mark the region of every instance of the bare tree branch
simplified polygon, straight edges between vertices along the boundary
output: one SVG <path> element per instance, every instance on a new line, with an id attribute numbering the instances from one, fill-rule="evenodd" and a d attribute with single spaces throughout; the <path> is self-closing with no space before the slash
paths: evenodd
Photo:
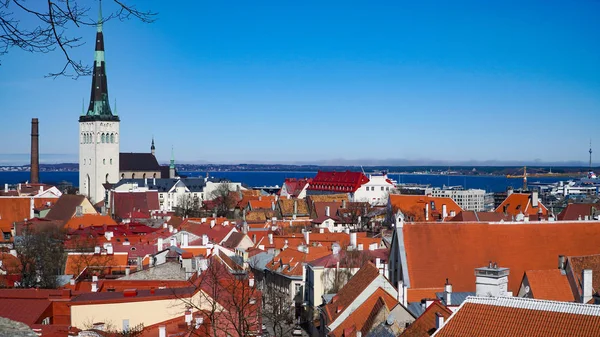
<path id="1" fill-rule="evenodd" d="M 98 24 L 98 20 L 88 15 L 91 8 L 79 5 L 81 0 L 47 0 L 47 7 L 35 7 L 42 2 L 27 2 L 23 0 L 1 0 L 0 5 L 0 56 L 7 54 L 12 47 L 31 53 L 50 53 L 59 48 L 66 62 L 60 71 L 50 73 L 46 76 L 55 78 L 61 76 L 70 77 L 75 79 L 81 76 L 90 75 L 93 67 L 73 59 L 70 54 L 70 49 L 76 48 L 85 44 L 81 36 L 70 37 L 65 34 L 71 28 L 80 28 L 84 26 L 94 26 Z M 149 11 L 138 10 L 135 6 L 127 4 L 123 1 L 113 0 L 118 8 L 107 16 L 100 19 L 101 23 L 117 18 L 122 21 L 134 18 L 146 23 L 153 23 L 156 19 L 156 13 Z M 24 22 L 35 22 L 28 28 Z"/>

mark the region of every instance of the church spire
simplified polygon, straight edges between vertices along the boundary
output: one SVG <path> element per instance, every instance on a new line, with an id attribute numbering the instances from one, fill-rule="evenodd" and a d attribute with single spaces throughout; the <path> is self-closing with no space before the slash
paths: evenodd
<path id="1" fill-rule="evenodd" d="M 152 155 L 155 155 L 155 149 L 154 138 L 152 135 L 151 150 Z"/>
<path id="2" fill-rule="evenodd" d="M 93 72 L 91 93 L 89 106 L 85 116 L 82 116 L 82 119 L 89 120 L 102 120 L 119 121 L 118 117 L 112 113 L 109 103 L 108 91 L 104 53 L 103 24 L 103 20 L 101 6 L 101 1 L 99 1 L 99 12 L 97 26 Z"/>

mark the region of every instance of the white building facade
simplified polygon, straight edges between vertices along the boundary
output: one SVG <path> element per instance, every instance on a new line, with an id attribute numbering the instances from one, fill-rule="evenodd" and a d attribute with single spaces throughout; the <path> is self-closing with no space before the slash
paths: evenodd
<path id="1" fill-rule="evenodd" d="M 395 187 L 394 181 L 390 180 L 385 172 L 380 174 L 372 174 L 368 175 L 369 181 L 356 190 L 353 195 L 353 201 L 358 202 L 368 202 L 372 205 L 377 206 L 385 205 L 387 202 L 387 196 Z"/>
<path id="2" fill-rule="evenodd" d="M 469 189 L 465 190 L 461 188 L 446 188 L 442 189 L 438 188 L 430 189 L 430 194 L 434 197 L 447 197 L 453 199 L 463 210 L 470 211 L 485 211 L 485 199 L 486 191 L 482 189 Z"/>

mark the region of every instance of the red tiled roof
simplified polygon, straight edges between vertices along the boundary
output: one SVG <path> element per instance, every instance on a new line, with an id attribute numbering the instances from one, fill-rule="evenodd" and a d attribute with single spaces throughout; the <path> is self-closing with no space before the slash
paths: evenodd
<path id="1" fill-rule="evenodd" d="M 324 308 L 324 312 L 328 317 L 327 321 L 332 322 L 355 300 L 357 296 L 363 292 L 380 274 L 378 269 L 372 263 L 368 262 L 352 277 Z"/>
<path id="2" fill-rule="evenodd" d="M 308 253 L 302 252 L 296 249 L 290 248 L 285 249 L 281 253 L 274 257 L 271 262 L 267 263 L 266 268 L 285 276 L 302 276 L 304 267 L 303 263 L 307 263 L 313 261 L 329 254 L 330 252 L 327 247 L 321 246 L 308 246 Z"/>
<path id="3" fill-rule="evenodd" d="M 509 283 L 509 290 L 517 294 L 523 274 L 526 270 L 547 269 L 555 268 L 558 255 L 582 255 L 598 253 L 600 249 L 597 243 L 600 239 L 600 222 L 573 223 L 553 222 L 498 224 L 448 223 L 441 224 L 407 224 L 402 227 L 406 252 L 410 288 L 434 288 L 444 284 L 446 278 L 452 280 L 454 291 L 475 291 L 474 269 L 485 266 L 490 261 L 495 261 L 501 267 L 510 268 Z"/>
<path id="4" fill-rule="evenodd" d="M 313 180 L 309 185 L 308 190 L 329 191 L 334 191 L 340 193 L 353 193 L 370 179 L 361 172 L 353 172 L 349 171 L 341 172 L 330 172 L 318 171 L 317 175 L 313 179 Z"/>
<path id="5" fill-rule="evenodd" d="M 405 217 L 406 221 L 410 221 L 421 222 L 426 221 L 425 210 L 427 204 L 429 221 L 435 221 L 442 220 L 443 213 L 443 205 L 446 205 L 447 215 L 448 218 L 453 210 L 457 214 L 462 211 L 462 210 L 453 199 L 445 197 L 437 197 L 418 195 L 400 195 L 392 194 L 388 197 L 392 207 L 401 210 Z"/>
<path id="6" fill-rule="evenodd" d="M 139 216 L 143 215 L 143 218 L 149 218 L 151 211 L 159 210 L 160 208 L 158 195 L 158 191 L 145 191 L 143 192 L 124 192 L 120 193 L 118 192 L 112 193 L 115 217 L 116 216 L 123 219 L 125 218 L 129 218 L 132 211 Z"/>
<path id="7" fill-rule="evenodd" d="M 443 287 L 438 288 L 407 288 L 407 295 L 408 299 L 407 300 L 409 303 L 414 302 L 419 302 L 424 299 L 436 299 L 436 293 L 445 291 Z"/>
<path id="8" fill-rule="evenodd" d="M 453 314 L 448 308 L 441 304 L 439 300 L 435 300 L 428 308 L 399 336 L 404 337 L 429 337 L 436 328 L 436 321 L 438 313 L 446 320 Z"/>
<path id="9" fill-rule="evenodd" d="M 298 197 L 298 196 L 302 191 L 306 185 L 311 183 L 312 182 L 312 178 L 305 178 L 301 179 L 291 178 L 286 178 L 284 182 L 284 184 L 288 193 L 289 194 L 293 197 Z"/>
<path id="10" fill-rule="evenodd" d="M 4 298 L 0 297 L 0 317 L 4 317 L 16 321 L 24 323 L 28 325 L 32 325 L 39 322 L 46 317 L 41 317 L 46 311 L 50 317 L 51 302 L 47 298 L 41 299 Z"/>
<path id="11" fill-rule="evenodd" d="M 543 216 L 547 216 L 548 212 L 547 208 L 540 202 L 538 200 L 538 207 L 532 207 L 531 200 L 532 194 L 518 193 L 512 193 L 496 208 L 495 212 L 502 213 L 506 213 L 510 215 L 515 216 L 521 213 L 525 215 L 538 215 L 540 208 Z"/>
<path id="12" fill-rule="evenodd" d="M 108 268 L 128 265 L 128 254 L 122 254 L 122 253 L 107 255 L 88 253 L 82 253 L 78 254 L 68 254 L 65 265 L 65 275 L 78 275 L 87 267 L 93 266 L 96 267 L 104 267 Z"/>
<path id="13" fill-rule="evenodd" d="M 564 220 L 568 221 L 572 221 L 581 219 L 581 220 L 585 219 L 585 215 L 589 216 L 593 215 L 593 210 L 600 210 L 600 204 L 596 203 L 597 204 L 591 203 L 570 203 L 558 214 L 557 219 L 562 221 Z"/>
<path id="14" fill-rule="evenodd" d="M 552 269 L 550 270 L 529 270 L 525 272 L 524 278 L 526 277 L 529 283 L 531 293 L 535 299 L 560 301 L 571 302 L 575 300 L 567 278 L 559 269 Z"/>
<path id="15" fill-rule="evenodd" d="M 437 333 L 435 337 L 453 337 L 490 336 L 499 337 L 530 336 L 534 337 L 551 336 L 570 336 L 587 337 L 598 336 L 600 331 L 600 317 L 597 306 L 562 302 L 543 301 L 518 298 L 480 298 L 476 300 L 468 299 Z"/>

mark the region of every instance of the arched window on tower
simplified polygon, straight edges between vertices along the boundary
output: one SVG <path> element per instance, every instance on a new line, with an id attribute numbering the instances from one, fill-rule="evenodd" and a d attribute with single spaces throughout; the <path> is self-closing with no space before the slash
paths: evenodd
<path id="1" fill-rule="evenodd" d="M 105 143 L 105 135 L 106 134 L 102 133 L 101 138 L 101 143 Z"/>
<path id="2" fill-rule="evenodd" d="M 142 178 L 145 179 L 146 179 L 146 173 L 144 173 Z"/>
<path id="3" fill-rule="evenodd" d="M 121 179 L 124 179 L 124 173 L 121 174 Z"/>
<path id="4" fill-rule="evenodd" d="M 135 173 L 132 173 L 132 177 L 130 178 L 135 179 Z"/>
<path id="5" fill-rule="evenodd" d="M 111 133 L 111 143 L 114 143 L 115 141 L 114 133 Z"/>

